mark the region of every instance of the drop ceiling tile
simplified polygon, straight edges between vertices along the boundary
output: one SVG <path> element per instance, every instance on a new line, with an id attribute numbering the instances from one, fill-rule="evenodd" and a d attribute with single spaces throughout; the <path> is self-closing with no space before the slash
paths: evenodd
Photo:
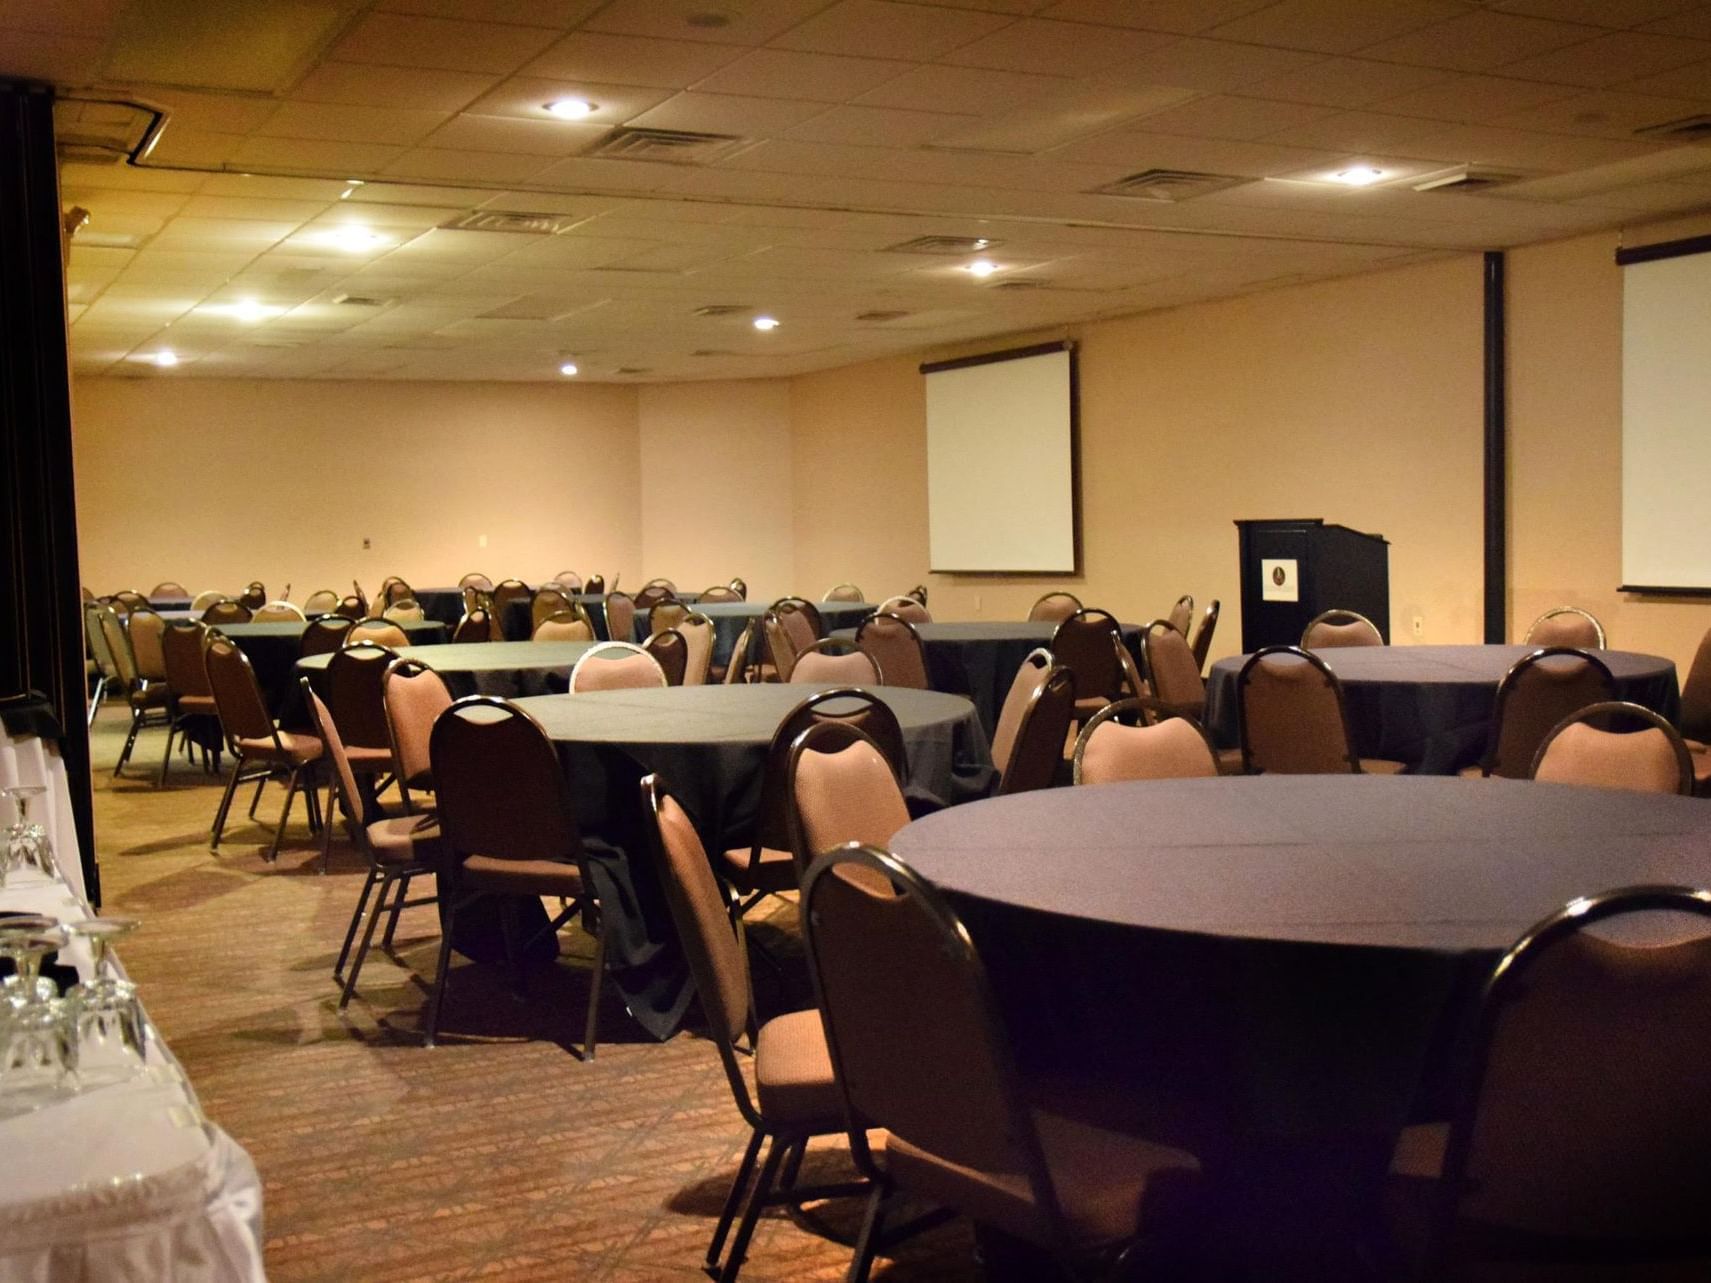
<path id="1" fill-rule="evenodd" d="M 946 55 L 944 61 L 951 64 L 1000 70 L 1079 76 L 1092 75 L 1173 44 L 1173 37 L 1159 33 L 1026 18 Z"/>
<path id="2" fill-rule="evenodd" d="M 1334 54 L 1352 53 L 1384 40 L 1466 12 L 1466 6 L 1454 0 L 1391 0 L 1377 5 L 1368 0 L 1284 0 L 1214 28 L 1212 34 L 1221 39 Z"/>
<path id="3" fill-rule="evenodd" d="M 38 0 L 0 0 L 0 30 L 28 32 L 43 32 L 100 39 L 109 37 L 126 0 L 90 0 L 86 3 L 64 6 L 40 4 Z"/>
<path id="4" fill-rule="evenodd" d="M 1303 71 L 1321 60 L 1316 54 L 1206 39 L 1187 39 L 1131 63 L 1124 71 L 1133 81 L 1211 92 L 1240 91 L 1263 80 Z"/>
<path id="5" fill-rule="evenodd" d="M 1645 30 L 1661 34 L 1682 36 L 1711 41 L 1711 5 L 1701 4 L 1671 17 L 1646 24 Z"/>
<path id="6" fill-rule="evenodd" d="M 106 43 L 99 39 L 63 34 L 0 29 L 4 31 L 5 48 L 1 68 L 8 77 L 62 84 L 86 84 L 96 82 Z"/>
<path id="7" fill-rule="evenodd" d="M 1058 0 L 1041 11 L 1041 16 L 1050 19 L 1143 29 L 1185 35 L 1201 34 L 1219 25 L 1268 6 L 1276 0 Z"/>
<path id="8" fill-rule="evenodd" d="M 378 202 L 358 202 L 354 200 L 347 202 L 337 202 L 306 226 L 337 225 L 356 220 L 382 231 L 398 233 L 427 230 L 465 212 L 468 206 L 462 203 L 439 206 L 395 205 Z M 442 191 L 442 195 L 455 198 L 460 195 L 472 200 L 481 193 Z M 509 208 L 519 207 L 513 203 Z"/>
<path id="9" fill-rule="evenodd" d="M 381 13 L 369 13 L 334 48 L 331 57 L 341 61 L 465 72 L 510 73 L 543 51 L 559 34 L 547 28 Z"/>
<path id="10" fill-rule="evenodd" d="M 1295 146 L 1325 148 L 1358 153 L 1363 152 L 1397 155 L 1423 155 L 1430 154 L 1415 150 L 1421 140 L 1442 136 L 1447 128 L 1442 122 L 1415 117 L 1398 116 L 1369 111 L 1357 111 L 1337 114 L 1309 124 L 1287 128 L 1274 133 L 1267 141 Z"/>
<path id="11" fill-rule="evenodd" d="M 851 105 L 831 109 L 789 131 L 786 137 L 801 140 L 889 147 L 913 147 L 942 138 L 948 134 L 978 124 L 980 119 L 976 116 Z"/>
<path id="12" fill-rule="evenodd" d="M 1341 149 L 1287 146 L 1271 142 L 1236 142 L 1188 138 L 1127 129 L 1091 139 L 1053 154 L 1060 159 L 1086 163 L 1107 163 L 1138 170 L 1158 167 L 1258 177 L 1287 172 L 1338 159 Z"/>
<path id="13" fill-rule="evenodd" d="M 362 176 L 378 172 L 388 163 L 403 153 L 403 147 L 375 144 L 250 137 L 233 153 L 232 163 L 254 170 L 284 169 L 319 175 L 342 173 L 348 176 Z"/>
<path id="14" fill-rule="evenodd" d="M 177 217 L 150 244 L 156 248 L 227 250 L 242 248 L 264 249 L 294 232 L 299 225 L 298 221 L 273 221 Z"/>
<path id="15" fill-rule="evenodd" d="M 585 19 L 601 7 L 602 0 L 382 0 L 375 8 L 390 12 L 568 29 Z"/>
<path id="16" fill-rule="evenodd" d="M 323 213 L 328 208 L 325 201 L 299 201 L 213 195 L 192 196 L 183 206 L 180 213 L 188 217 L 235 219 L 252 219 L 299 224 Z"/>
<path id="17" fill-rule="evenodd" d="M 602 193 L 673 190 L 684 181 L 684 175 L 678 171 L 686 167 L 663 164 L 654 165 L 598 158 L 577 157 L 555 162 L 533 177 L 535 183 L 550 187 L 585 189 Z"/>
<path id="18" fill-rule="evenodd" d="M 741 5 L 710 6 L 705 0 L 613 0 L 584 25 L 589 30 L 632 35 L 702 41 L 722 44 L 751 46 L 766 43 L 824 7 L 827 0 L 749 0 Z M 711 13 L 725 20 L 714 24 L 703 19 Z"/>
<path id="19" fill-rule="evenodd" d="M 1565 135 L 1468 125 L 1441 126 L 1442 132 L 1417 139 L 1407 155 L 1441 157 L 1458 163 L 1467 162 L 1552 171 L 1588 168 L 1642 157 L 1660 149 L 1655 144 L 1607 139 L 1570 137 Z"/>
<path id="20" fill-rule="evenodd" d="M 289 178 L 247 173 L 223 173 L 208 176 L 200 191 L 207 195 L 232 196 L 250 199 L 272 199 L 329 202 L 336 201 L 348 185 L 344 180 Z"/>
<path id="21" fill-rule="evenodd" d="M 1591 87 L 1604 87 L 1645 76 L 1666 72 L 1711 58 L 1711 43 L 1642 32 L 1612 32 L 1567 48 L 1504 66 L 1504 75 Z"/>
<path id="22" fill-rule="evenodd" d="M 313 68 L 289 93 L 292 100 L 307 102 L 332 103 L 442 112 L 457 112 L 496 84 L 494 73 L 459 72 L 332 61 L 326 61 Z"/>
<path id="23" fill-rule="evenodd" d="M 494 152 L 424 147 L 410 150 L 386 166 L 386 173 L 400 177 L 483 183 L 492 182 L 512 183 L 528 180 L 544 166 L 545 158 L 534 155 L 503 154 Z"/>
<path id="24" fill-rule="evenodd" d="M 632 118 L 629 123 L 636 126 L 751 137 L 775 136 L 823 112 L 826 106 L 821 103 L 684 91 L 671 97 L 661 104 Z"/>
<path id="25" fill-rule="evenodd" d="M 423 141 L 427 147 L 558 157 L 576 154 L 596 142 L 609 131 L 608 126 L 566 123 L 548 119 L 532 120 L 503 116 L 465 115 L 455 117 Z"/>
<path id="26" fill-rule="evenodd" d="M 93 189 L 120 191 L 148 191 L 174 193 L 191 193 L 202 189 L 208 181 L 207 175 L 148 169 L 68 162 L 62 165 L 60 175 L 61 186 L 66 188 Z"/>
<path id="27" fill-rule="evenodd" d="M 1539 82 L 1478 75 L 1463 75 L 1408 93 L 1385 99 L 1375 106 L 1381 113 L 1467 123 L 1476 123 L 1558 102 L 1576 96 L 1572 88 Z"/>
<path id="28" fill-rule="evenodd" d="M 913 68 L 913 63 L 894 60 L 843 56 L 767 48 L 753 50 L 697 83 L 696 90 L 761 97 L 776 97 L 835 103 L 844 102 Z"/>
<path id="29" fill-rule="evenodd" d="M 562 78 L 671 89 L 685 88 L 743 55 L 741 49 L 701 42 L 619 35 L 583 30 L 565 36 L 522 70 L 527 75 L 544 78 Z"/>
<path id="30" fill-rule="evenodd" d="M 1490 8 L 1513 13 L 1617 29 L 1630 28 L 1678 14 L 1685 8 L 1684 0 L 1491 0 Z"/>
<path id="31" fill-rule="evenodd" d="M 288 102 L 281 105 L 257 132 L 260 136 L 346 142 L 392 144 L 407 146 L 417 143 L 447 119 L 446 113 L 386 107 L 300 102 Z"/>
<path id="32" fill-rule="evenodd" d="M 1701 104 L 1711 102 L 1711 59 L 1669 71 L 1643 77 L 1624 83 L 1620 87 L 1623 91 L 1661 96 L 1670 96 L 1692 100 Z"/>
<path id="33" fill-rule="evenodd" d="M 1581 43 L 1601 35 L 1599 28 L 1480 10 L 1371 47 L 1363 51 L 1366 56 L 1385 60 L 1468 72 L 1488 71 L 1522 59 Z"/>
<path id="34" fill-rule="evenodd" d="M 150 104 L 165 109 L 170 126 L 242 134 L 256 130 L 275 112 L 277 105 L 275 99 L 233 94 L 199 93 L 187 90 L 159 90 L 151 88 L 147 95 Z"/>
<path id="35" fill-rule="evenodd" d="M 1292 126 L 1308 124 L 1334 114 L 1336 109 L 1280 101 L 1220 95 L 1210 95 L 1146 116 L 1136 124 L 1150 132 L 1210 138 L 1239 140 L 1256 139 Z"/>
<path id="36" fill-rule="evenodd" d="M 937 65 L 920 67 L 863 94 L 857 101 L 862 105 L 987 115 L 1014 110 L 1018 105 L 1041 99 L 1069 86 L 1069 82 L 1059 77 L 1030 75 L 1022 73 Z"/>
<path id="37" fill-rule="evenodd" d="M 149 163 L 163 166 L 216 167 L 229 162 L 246 140 L 247 135 L 180 127 L 169 124 L 149 154 Z"/>
<path id="38" fill-rule="evenodd" d="M 670 91 L 653 88 L 519 76 L 506 79 L 470 106 L 467 114 L 491 116 L 499 115 L 546 121 L 555 120 L 543 110 L 546 103 L 567 96 L 582 97 L 597 109 L 579 121 L 565 123 L 580 126 L 592 124 L 610 126 L 624 123 L 671 97 Z"/>
<path id="39" fill-rule="evenodd" d="M 1696 104 L 1688 100 L 1606 91 L 1597 91 L 1559 100 L 1547 106 L 1503 116 L 1491 116 L 1491 123 L 1507 127 L 1623 139 L 1631 139 L 1636 130 L 1683 118 L 1695 114 Z"/>
<path id="40" fill-rule="evenodd" d="M 777 47 L 843 55 L 855 51 L 882 58 L 930 61 L 1010 25 L 1009 17 L 975 11 L 928 8 L 879 0 L 842 0 L 772 42 Z"/>

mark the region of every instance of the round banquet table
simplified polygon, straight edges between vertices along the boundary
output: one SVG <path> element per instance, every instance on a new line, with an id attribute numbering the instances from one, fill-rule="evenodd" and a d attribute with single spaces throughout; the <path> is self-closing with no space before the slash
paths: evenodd
<path id="1" fill-rule="evenodd" d="M 286 724 L 292 726 L 305 726 L 306 711 L 301 706 L 293 670 L 299 656 L 302 635 L 308 626 L 306 620 L 211 625 L 235 644 L 248 657 L 271 711 Z M 416 647 L 424 648 L 444 640 L 447 634 L 444 625 L 434 621 L 385 621 L 397 624 Z"/>
<path id="2" fill-rule="evenodd" d="M 478 694 L 509 698 L 546 694 L 552 674 L 565 679 L 574 663 L 595 643 L 585 642 L 517 642 L 449 643 L 425 647 L 409 646 L 395 650 L 401 658 L 416 659 L 442 675 L 455 698 Z M 297 670 L 310 676 L 311 683 L 317 685 L 331 658 L 327 653 L 298 660 Z"/>
<path id="3" fill-rule="evenodd" d="M 973 701 L 989 737 L 995 730 L 998 716 L 1019 667 L 1032 650 L 1049 646 L 1057 623 L 1049 621 L 971 621 L 917 624 L 915 628 L 923 643 L 930 685 L 935 690 L 964 695 Z M 1139 626 L 1121 625 L 1124 642 L 1139 659 Z"/>
<path id="4" fill-rule="evenodd" d="M 1701 800 L 1495 779 L 1352 776 L 1275 776 L 1117 784 L 1035 792 L 981 802 L 915 821 L 894 839 L 895 852 L 952 896 L 987 964 L 1021 1061 L 1043 1082 L 1075 1081 L 1077 1097 L 1101 1118 L 1183 1145 L 1199 1155 L 1235 1226 L 1225 1239 L 1264 1262 L 1255 1277 L 1343 1277 L 1349 1263 L 1316 1255 L 1373 1233 L 1377 1196 L 1396 1136 L 1404 1124 L 1445 1116 L 1447 1078 L 1492 964 L 1529 927 L 1574 898 L 1640 882 L 1711 886 L 1711 809 Z"/>
<path id="5" fill-rule="evenodd" d="M 693 609 L 707 616 L 713 622 L 715 633 L 713 664 L 721 666 L 727 665 L 744 628 L 753 625 L 756 633 L 751 639 L 752 654 L 760 653 L 760 620 L 772 603 L 743 601 L 694 604 Z M 874 611 L 874 605 L 867 603 L 836 602 L 814 602 L 828 631 L 850 628 Z M 635 642 L 645 641 L 648 635 L 650 611 L 637 610 L 634 624 Z"/>
<path id="6" fill-rule="evenodd" d="M 428 619 L 438 619 L 453 628 L 463 616 L 462 589 L 454 587 L 434 587 L 415 590 L 417 599 Z M 526 641 L 532 636 L 532 602 L 526 598 L 507 603 L 500 620 L 502 632 L 507 640 Z M 567 595 L 587 610 L 599 640 L 607 640 L 604 613 L 604 594 L 576 593 Z M 680 592 L 676 598 L 688 605 L 698 602 L 699 592 Z"/>
<path id="7" fill-rule="evenodd" d="M 1517 660 L 1539 648 L 1526 646 L 1403 646 L 1337 648 L 1319 651 L 1340 681 L 1359 756 L 1403 761 L 1420 774 L 1450 774 L 1477 761 L 1485 749 L 1497 683 Z M 1597 651 L 1595 655 L 1611 669 L 1617 698 L 1637 702 L 1673 721 L 1679 712 L 1679 692 L 1674 662 L 1663 657 L 1619 651 Z M 1248 656 L 1235 656 L 1215 662 L 1208 676 L 1207 726 L 1218 743 L 1231 748 L 1240 742 L 1236 677 Z"/>

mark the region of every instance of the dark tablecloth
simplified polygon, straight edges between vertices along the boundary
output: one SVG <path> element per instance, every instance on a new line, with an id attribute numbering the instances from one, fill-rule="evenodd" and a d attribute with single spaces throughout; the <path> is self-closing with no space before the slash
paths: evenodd
<path id="1" fill-rule="evenodd" d="M 233 641 L 248 657 L 271 711 L 288 727 L 306 727 L 306 711 L 302 706 L 294 671 L 306 622 L 286 621 L 282 622 L 217 625 L 218 630 Z M 443 642 L 447 634 L 446 626 L 435 621 L 395 621 L 417 647 Z"/>
<path id="2" fill-rule="evenodd" d="M 585 642 L 522 642 L 448 643 L 430 646 L 398 648 L 399 657 L 420 660 L 444 677 L 454 697 L 478 694 L 510 698 L 548 694 L 550 675 L 560 679 L 561 688 L 576 660 L 595 643 Z M 309 675 L 316 687 L 331 657 L 321 654 L 298 661 L 296 670 Z"/>
<path id="3" fill-rule="evenodd" d="M 149 597 L 149 603 L 152 608 L 161 612 L 183 610 L 187 611 L 191 608 L 193 599 L 184 597 Z"/>
<path id="4" fill-rule="evenodd" d="M 1485 751 L 1498 681 L 1516 661 L 1536 648 L 1524 646 L 1390 646 L 1338 648 L 1317 652 L 1331 666 L 1342 686 L 1359 756 L 1404 761 L 1420 774 L 1449 774 L 1476 762 Z M 1679 693 L 1674 663 L 1662 657 L 1618 651 L 1600 651 L 1597 656 L 1612 670 L 1618 698 L 1639 703 L 1674 721 L 1679 712 Z M 1218 660 L 1208 676 L 1208 728 L 1221 746 L 1234 747 L 1240 742 L 1235 681 L 1246 655 Z"/>
<path id="5" fill-rule="evenodd" d="M 416 597 L 428 618 L 440 620 L 453 628 L 461 618 L 463 613 L 462 590 L 457 588 L 426 588 L 416 590 Z M 501 615 L 501 628 L 507 641 L 526 641 L 532 637 L 532 603 L 527 599 L 509 602 Z M 569 594 L 572 600 L 585 607 L 594 625 L 597 639 L 607 640 L 603 594 Z M 687 604 L 694 604 L 699 598 L 699 592 L 680 593 L 678 599 Z M 647 636 L 644 629 L 638 640 Z"/>
<path id="6" fill-rule="evenodd" d="M 798 702 L 825 686 L 769 684 L 594 692 L 519 700 L 558 744 L 582 825 L 617 849 L 618 854 L 590 853 L 592 872 L 615 929 L 610 947 L 614 976 L 638 1022 L 661 1038 L 674 1032 L 687 1005 L 691 988 L 651 861 L 634 855 L 644 850 L 637 783 L 644 774 L 658 772 L 692 818 L 710 853 L 751 841 L 767 750 L 778 723 Z M 937 693 L 878 687 L 872 689 L 896 712 L 903 729 L 908 758 L 905 786 L 913 808 L 944 806 L 985 795 L 994 779 L 986 736 L 968 701 Z"/>
<path id="7" fill-rule="evenodd" d="M 693 606 L 696 610 L 708 616 L 713 623 L 715 632 L 713 663 L 720 666 L 727 665 L 744 628 L 753 625 L 751 657 L 760 654 L 760 620 L 771 604 L 764 602 L 712 602 Z M 828 631 L 851 627 L 872 612 L 874 607 L 869 603 L 821 602 L 815 604 Z M 650 611 L 637 611 L 633 639 L 641 643 L 648 635 Z"/>

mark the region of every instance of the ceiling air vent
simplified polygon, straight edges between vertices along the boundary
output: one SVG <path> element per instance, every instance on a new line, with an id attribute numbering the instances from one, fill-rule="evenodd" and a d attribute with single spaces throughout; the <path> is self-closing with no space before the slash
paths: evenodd
<path id="1" fill-rule="evenodd" d="M 700 358 L 711 358 L 738 357 L 746 354 L 730 350 L 706 348 L 694 350 L 689 354 L 693 357 Z"/>
<path id="2" fill-rule="evenodd" d="M 630 367 L 626 366 L 616 368 L 615 373 L 619 375 L 644 375 L 652 372 L 651 368 L 647 367 Z"/>
<path id="3" fill-rule="evenodd" d="M 999 282 L 986 287 L 991 290 L 1008 292 L 1033 291 L 1047 288 L 1042 282 L 1016 279 Z"/>
<path id="4" fill-rule="evenodd" d="M 700 306 L 694 310 L 694 315 L 705 318 L 720 318 L 739 315 L 747 315 L 755 309 L 750 305 L 722 304 Z"/>
<path id="5" fill-rule="evenodd" d="M 704 164 L 724 157 L 748 142 L 739 136 L 639 127 L 620 127 L 607 134 L 583 154 L 589 157 L 687 164 Z"/>
<path id="6" fill-rule="evenodd" d="M 936 255 L 959 256 L 990 250 L 1000 245 L 1002 241 L 986 238 L 938 235 L 928 235 L 887 247 L 884 252 L 897 252 Z"/>
<path id="7" fill-rule="evenodd" d="M 1167 203 L 1180 202 L 1251 183 L 1257 180 L 1248 177 L 1166 169 L 1148 169 L 1091 190 L 1091 194 L 1111 195 Z"/>
<path id="8" fill-rule="evenodd" d="M 906 318 L 911 314 L 903 310 L 874 310 L 860 313 L 855 315 L 854 320 L 858 322 L 873 323 L 886 323 Z"/>
<path id="9" fill-rule="evenodd" d="M 1642 137 L 1675 141 L 1691 141 L 1711 138 L 1711 113 L 1704 113 L 1637 129 L 1635 135 Z"/>
<path id="10" fill-rule="evenodd" d="M 1420 193 L 1435 192 L 1472 193 L 1506 185 L 1534 176 L 1516 171 L 1505 171 L 1471 165 L 1435 175 L 1413 184 L 1413 190 Z"/>
<path id="11" fill-rule="evenodd" d="M 473 210 L 440 224 L 441 229 L 502 232 L 541 235 L 554 235 L 567 231 L 580 220 L 572 216 L 530 212 L 491 210 Z"/>
<path id="12" fill-rule="evenodd" d="M 333 303 L 337 305 L 363 308 L 376 309 L 383 307 L 394 300 L 379 297 L 348 294 L 340 294 L 333 299 Z"/>

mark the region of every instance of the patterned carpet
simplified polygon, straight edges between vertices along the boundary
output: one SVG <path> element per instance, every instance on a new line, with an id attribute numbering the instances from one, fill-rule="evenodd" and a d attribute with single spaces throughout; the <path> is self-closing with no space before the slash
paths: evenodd
<path id="1" fill-rule="evenodd" d="M 614 998 L 605 1005 L 597 1060 L 577 1059 L 591 942 L 573 927 L 562 934 L 560 962 L 531 971 L 529 1001 L 514 999 L 499 969 L 454 963 L 437 1049 L 423 1049 L 417 1034 L 439 938 L 432 908 L 406 911 L 395 961 L 376 949 L 365 966 L 360 992 L 342 1016 L 330 972 L 364 875 L 360 856 L 340 840 L 324 877 L 299 804 L 277 866 L 261 860 L 270 831 L 245 820 L 240 804 L 218 854 L 206 841 L 221 784 L 178 758 L 166 789 L 152 787 L 164 736 L 145 733 L 126 779 L 111 780 L 126 715 L 109 707 L 95 727 L 96 822 L 106 910 L 143 919 L 121 952 L 153 1018 L 185 1066 L 208 1114 L 253 1155 L 265 1181 L 268 1274 L 276 1281 L 609 1280 L 618 1283 L 697 1278 L 707 1239 L 748 1134 L 731 1100 L 714 1045 L 690 1031 L 660 1045 L 639 1032 Z M 742 1276 L 753 1283 L 841 1279 L 850 1251 L 774 1212 L 763 1218 Z M 907 1243 L 873 1277 L 895 1281 L 977 1279 L 968 1229 L 956 1223 Z M 782 983 L 756 974 L 766 1014 L 807 1005 L 791 910 L 782 909 L 758 930 L 787 962 Z M 839 1178 L 849 1169 L 841 1141 L 815 1151 L 804 1177 Z M 860 1208 L 850 1201 L 823 1209 L 824 1220 L 851 1234 Z M 272 825 L 283 793 L 271 786 L 257 815 Z"/>

